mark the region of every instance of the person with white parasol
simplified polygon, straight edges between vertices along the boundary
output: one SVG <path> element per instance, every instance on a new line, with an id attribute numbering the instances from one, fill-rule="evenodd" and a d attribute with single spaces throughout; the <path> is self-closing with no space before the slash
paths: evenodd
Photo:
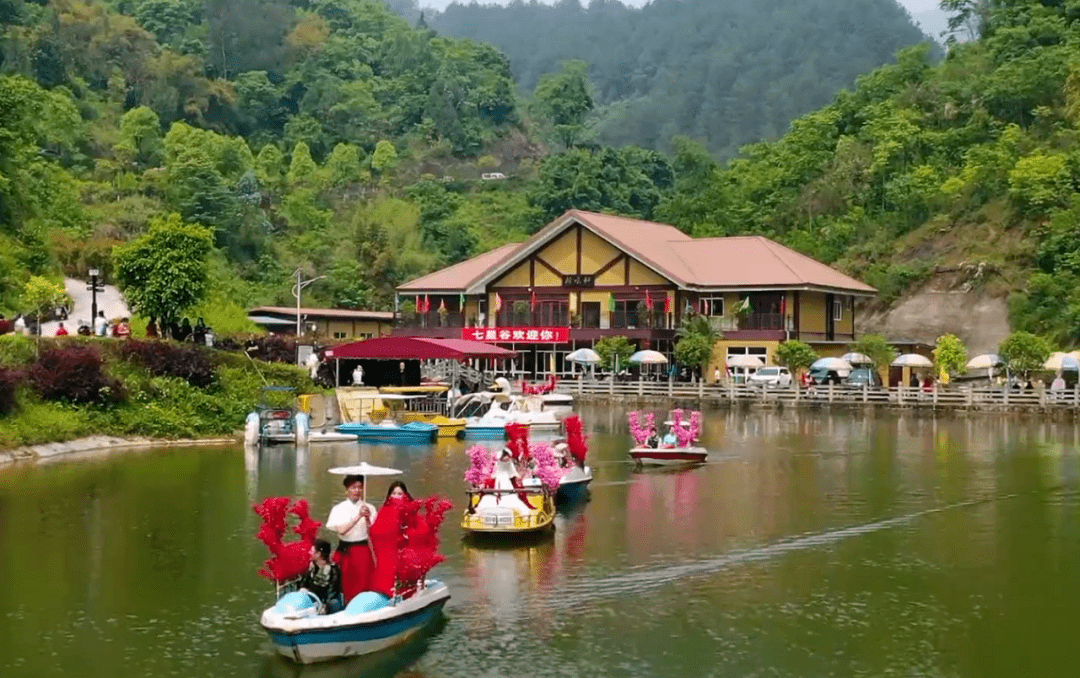
<path id="1" fill-rule="evenodd" d="M 359 465 L 329 469 L 331 473 L 342 475 L 347 498 L 333 507 L 326 522 L 326 528 L 334 531 L 340 536 L 337 549 L 342 578 L 342 593 L 346 604 L 359 593 L 370 590 L 375 568 L 373 551 L 368 541 L 368 531 L 377 514 L 376 507 L 366 501 L 365 477 L 373 475 L 395 475 L 401 472 L 394 469 L 373 466 L 365 462 Z"/>

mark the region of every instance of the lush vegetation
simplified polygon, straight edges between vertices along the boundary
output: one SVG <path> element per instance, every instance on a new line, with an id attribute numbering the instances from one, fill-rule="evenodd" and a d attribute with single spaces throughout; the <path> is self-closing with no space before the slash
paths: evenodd
<path id="1" fill-rule="evenodd" d="M 703 142 L 710 151 L 722 157 L 733 157 L 744 144 L 780 136 L 795 117 L 826 104 L 840 88 L 849 87 L 859 75 L 891 61 L 898 49 L 928 40 L 893 0 L 786 0 L 766 4 L 736 0 L 654 0 L 638 10 L 614 0 L 564 0 L 551 4 L 518 0 L 505 5 L 456 2 L 440 14 L 425 15 L 429 24 L 442 34 L 475 39 L 495 45 L 508 56 L 516 81 L 523 91 L 542 91 L 545 79 L 571 58 L 586 61 L 598 108 L 593 124 L 597 141 L 617 146 L 631 144 L 667 151 L 674 136 L 688 135 Z"/>
<path id="2" fill-rule="evenodd" d="M 230 435 L 240 427 L 247 413 L 256 406 L 264 377 L 272 383 L 293 386 L 306 392 L 317 391 L 304 370 L 284 364 L 253 362 L 238 354 L 167 342 L 120 341 L 83 338 L 42 339 L 38 348 L 32 339 L 19 335 L 0 336 L 0 416 L 0 449 L 47 442 L 61 441 L 92 434 L 165 438 L 185 438 Z"/>

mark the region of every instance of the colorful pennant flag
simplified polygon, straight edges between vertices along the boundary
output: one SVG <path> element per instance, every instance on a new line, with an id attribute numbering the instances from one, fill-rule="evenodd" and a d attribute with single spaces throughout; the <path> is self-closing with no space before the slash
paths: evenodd
<path id="1" fill-rule="evenodd" d="M 429 295 L 424 295 L 424 313 L 430 313 L 431 309 L 430 299 Z"/>
<path id="2" fill-rule="evenodd" d="M 616 301 L 613 294 L 609 294 L 609 311 L 613 312 L 616 311 Z"/>
<path id="3" fill-rule="evenodd" d="M 537 304 L 537 296 L 534 290 L 531 295 L 530 306 L 531 310 L 535 311 Z"/>
<path id="4" fill-rule="evenodd" d="M 466 299 L 464 293 L 459 294 L 459 309 L 464 312 L 466 301 Z"/>
<path id="5" fill-rule="evenodd" d="M 653 306 L 652 301 L 651 295 L 649 290 L 646 290 L 646 294 L 645 299 L 647 309 L 651 311 Z"/>
<path id="6" fill-rule="evenodd" d="M 669 315 L 672 311 L 672 300 L 671 295 L 665 293 L 664 300 L 664 313 Z"/>
<path id="7" fill-rule="evenodd" d="M 445 302 L 445 299 L 441 299 L 439 307 L 439 311 L 445 311 L 447 310 Z"/>
<path id="8" fill-rule="evenodd" d="M 495 308 L 496 312 L 500 311 L 502 307 L 502 301 L 500 293 L 495 293 Z"/>

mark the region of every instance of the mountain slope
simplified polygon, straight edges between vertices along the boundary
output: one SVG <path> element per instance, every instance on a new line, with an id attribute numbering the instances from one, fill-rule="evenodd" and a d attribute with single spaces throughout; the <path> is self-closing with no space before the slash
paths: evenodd
<path id="1" fill-rule="evenodd" d="M 439 33 L 489 42 L 508 55 L 515 78 L 522 89 L 531 91 L 542 74 L 557 71 L 561 61 L 584 59 L 602 107 L 597 126 L 598 140 L 609 145 L 633 144 L 667 150 L 674 135 L 688 135 L 703 142 L 714 154 L 731 158 L 743 144 L 778 137 L 795 117 L 827 103 L 839 89 L 852 85 L 856 76 L 892 60 L 897 49 L 927 40 L 894 0 L 773 0 L 749 3 L 742 0 L 656 0 L 637 10 L 613 0 L 593 0 L 584 8 L 575 0 L 563 0 L 554 5 L 516 1 L 506 5 L 454 4 L 426 19 Z"/>

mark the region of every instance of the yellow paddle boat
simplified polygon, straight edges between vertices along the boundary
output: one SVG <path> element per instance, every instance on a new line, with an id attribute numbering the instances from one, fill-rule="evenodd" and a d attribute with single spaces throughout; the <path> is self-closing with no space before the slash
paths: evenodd
<path id="1" fill-rule="evenodd" d="M 438 413 L 409 411 L 401 413 L 405 422 L 417 422 L 433 424 L 438 427 L 438 438 L 454 438 L 464 436 L 466 421 L 465 419 L 460 419 L 450 418 Z"/>
<path id="2" fill-rule="evenodd" d="M 512 534 L 535 533 L 554 528 L 555 507 L 552 493 L 543 485 L 532 485 L 520 488 L 502 489 L 487 488 L 468 490 L 469 500 L 462 519 L 462 528 L 469 533 L 498 534 Z"/>

